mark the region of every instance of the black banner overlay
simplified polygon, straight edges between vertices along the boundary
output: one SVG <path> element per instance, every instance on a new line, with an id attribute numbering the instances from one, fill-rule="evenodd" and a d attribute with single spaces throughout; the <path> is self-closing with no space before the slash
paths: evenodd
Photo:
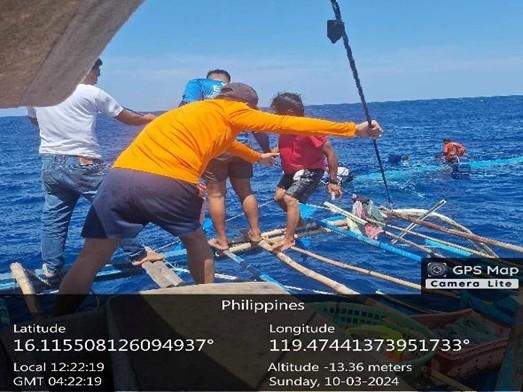
<path id="1" fill-rule="evenodd" d="M 514 330 L 523 316 L 512 289 L 467 289 L 445 290 L 430 288 L 415 295 L 393 296 L 384 295 L 340 297 L 336 296 L 246 295 L 142 295 L 90 296 L 76 313 L 64 316 L 33 319 L 23 311 L 27 296 L 9 296 L 1 299 L 12 317 L 9 321 L 4 318 L 0 339 L 0 390 L 55 390 L 244 391 L 253 390 L 276 391 L 363 391 L 454 390 L 460 385 L 478 390 L 492 390 L 515 371 L 505 364 L 520 354 L 522 333 Z M 462 261 L 445 260 L 445 265 L 434 265 L 443 261 L 427 259 L 421 267 L 423 280 L 439 278 L 465 278 L 520 279 L 521 275 L 485 276 L 487 270 Z M 48 314 L 54 312 L 57 295 L 37 296 Z M 516 270 L 506 269 L 507 275 Z"/>

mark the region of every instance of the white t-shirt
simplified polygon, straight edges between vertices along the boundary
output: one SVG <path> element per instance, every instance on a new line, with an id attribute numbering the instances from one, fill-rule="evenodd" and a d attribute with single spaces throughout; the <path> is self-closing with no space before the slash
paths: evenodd
<path id="1" fill-rule="evenodd" d="M 41 142 L 39 152 L 43 154 L 73 155 L 100 159 L 101 155 L 95 132 L 96 121 L 99 111 L 111 117 L 115 117 L 120 114 L 123 109 L 113 97 L 94 85 L 79 84 L 70 97 L 55 106 L 28 108 L 28 116 L 37 119 L 39 125 Z"/>

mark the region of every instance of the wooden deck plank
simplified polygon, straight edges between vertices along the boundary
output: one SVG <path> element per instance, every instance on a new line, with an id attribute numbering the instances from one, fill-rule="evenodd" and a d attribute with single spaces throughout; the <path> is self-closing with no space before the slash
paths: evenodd
<path id="1" fill-rule="evenodd" d="M 149 262 L 142 263 L 142 267 L 147 273 L 150 277 L 160 288 L 177 287 L 184 284 L 183 280 L 171 269 L 162 261 L 157 261 L 153 263 Z"/>

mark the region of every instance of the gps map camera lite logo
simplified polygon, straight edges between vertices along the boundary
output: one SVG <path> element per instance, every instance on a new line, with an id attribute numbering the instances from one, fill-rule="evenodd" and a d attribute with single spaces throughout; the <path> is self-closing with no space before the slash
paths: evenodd
<path id="1" fill-rule="evenodd" d="M 439 278 L 446 277 L 448 272 L 448 268 L 447 263 L 443 262 L 429 262 L 427 265 L 426 269 L 428 277 Z"/>
<path id="2" fill-rule="evenodd" d="M 520 279 L 522 279 L 522 272 L 517 264 L 514 260 L 496 259 L 477 259 L 467 258 L 443 259 L 425 259 L 422 265 L 422 275 L 425 289 L 518 289 Z"/>

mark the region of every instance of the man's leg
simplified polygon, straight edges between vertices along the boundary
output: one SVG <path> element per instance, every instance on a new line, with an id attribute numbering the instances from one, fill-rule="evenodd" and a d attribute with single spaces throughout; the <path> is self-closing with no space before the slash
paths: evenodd
<path id="1" fill-rule="evenodd" d="M 225 230 L 225 219 L 226 215 L 225 208 L 226 182 L 228 175 L 228 163 L 230 159 L 230 155 L 224 154 L 210 161 L 202 177 L 204 180 L 207 188 L 208 204 L 208 209 L 216 234 L 216 238 L 210 242 L 212 246 L 218 249 L 228 249 L 229 246 Z"/>
<path id="2" fill-rule="evenodd" d="M 59 293 L 55 306 L 55 315 L 61 315 L 73 312 L 80 305 L 84 298 L 89 292 L 97 272 L 107 263 L 118 246 L 120 240 L 104 239 L 88 239 L 85 240 L 83 249 L 71 268 L 67 273 L 60 284 Z"/>
<path id="3" fill-rule="evenodd" d="M 286 211 L 286 207 L 287 208 L 285 203 L 284 200 L 286 189 L 279 187 L 277 187 L 274 197 L 274 201 L 278 204 L 283 211 Z"/>
<path id="4" fill-rule="evenodd" d="M 43 180 L 44 200 L 42 215 L 41 252 L 43 263 L 43 268 L 46 276 L 50 278 L 61 275 L 64 265 L 64 249 L 71 217 L 75 206 L 79 197 L 77 193 L 67 188 L 61 181 L 60 168 L 44 168 L 42 175 Z"/>
<path id="5" fill-rule="evenodd" d="M 261 239 L 261 231 L 259 227 L 259 217 L 257 201 L 255 196 L 252 192 L 250 181 L 250 178 L 235 178 L 231 177 L 230 179 L 232 187 L 238 196 L 242 204 L 242 207 L 250 227 L 248 235 L 250 240 L 254 242 L 259 242 Z"/>
<path id="6" fill-rule="evenodd" d="M 208 211 L 213 223 L 216 235 L 216 240 L 212 245 L 219 249 L 226 249 L 229 247 L 225 229 L 225 205 L 226 181 L 212 182 L 207 181 Z"/>
<path id="7" fill-rule="evenodd" d="M 121 241 L 114 239 L 99 239 L 87 238 L 79 255 L 71 268 L 65 276 L 60 285 L 59 294 L 88 294 L 97 272 L 108 262 Z"/>
<path id="8" fill-rule="evenodd" d="M 292 179 L 292 184 L 285 189 L 285 194 L 283 198 L 284 208 L 287 213 L 287 226 L 285 236 L 283 240 L 276 244 L 273 248 L 283 251 L 295 245 L 295 237 L 296 228 L 304 223 L 300 218 L 299 202 L 305 203 L 316 188 L 320 181 L 323 174 L 323 170 L 305 170 L 303 174 L 296 180 Z M 283 179 L 279 182 L 282 184 Z"/>
<path id="9" fill-rule="evenodd" d="M 200 228 L 191 233 L 180 237 L 187 250 L 187 258 L 189 269 L 194 280 L 197 284 L 210 283 L 214 282 L 214 262 L 210 248 L 208 244 L 207 239 L 202 229 Z"/>
<path id="10" fill-rule="evenodd" d="M 276 244 L 274 247 L 275 250 L 284 251 L 295 245 L 295 235 L 296 229 L 300 221 L 300 213 L 298 205 L 298 200 L 290 195 L 285 194 L 283 201 L 285 204 L 285 208 L 287 215 L 287 223 L 285 235 L 284 239 Z"/>

